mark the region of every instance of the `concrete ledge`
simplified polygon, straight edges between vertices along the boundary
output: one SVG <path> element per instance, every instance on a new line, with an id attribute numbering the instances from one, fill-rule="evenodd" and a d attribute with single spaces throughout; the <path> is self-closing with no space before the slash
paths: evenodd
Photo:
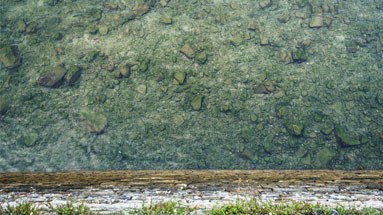
<path id="1" fill-rule="evenodd" d="M 63 190 L 76 188 L 110 186 L 122 185 L 132 187 L 136 186 L 153 187 L 159 187 L 163 188 L 183 185 L 203 187 L 207 185 L 212 186 L 251 185 L 271 185 L 276 184 L 280 187 L 295 185 L 315 184 L 320 185 L 363 185 L 379 189 L 383 189 L 383 171 L 372 170 L 360 171 L 318 170 L 123 170 L 119 171 L 84 171 L 62 172 L 52 172 L 0 173 L 0 189 L 7 190 L 15 190 L 28 188 L 41 189 L 59 189 Z"/>

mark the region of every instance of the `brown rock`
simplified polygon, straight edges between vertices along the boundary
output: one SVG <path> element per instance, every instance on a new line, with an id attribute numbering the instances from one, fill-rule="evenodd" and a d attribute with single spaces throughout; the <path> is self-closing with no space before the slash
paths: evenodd
<path id="1" fill-rule="evenodd" d="M 180 50 L 181 54 L 182 53 L 190 59 L 194 58 L 195 54 L 194 50 L 193 50 L 189 44 L 185 44 Z"/>

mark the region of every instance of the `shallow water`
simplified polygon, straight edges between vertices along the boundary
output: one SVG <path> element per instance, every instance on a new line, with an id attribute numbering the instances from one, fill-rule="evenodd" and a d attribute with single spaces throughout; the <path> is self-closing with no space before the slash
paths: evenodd
<path id="1" fill-rule="evenodd" d="M 213 0 L 158 0 L 91 0 L 3 0 L 1 4 L 0 35 L 0 171 L 42 171 L 134 169 L 383 169 L 383 60 L 383 2 L 379 0 L 318 0 L 272 0 Z"/>

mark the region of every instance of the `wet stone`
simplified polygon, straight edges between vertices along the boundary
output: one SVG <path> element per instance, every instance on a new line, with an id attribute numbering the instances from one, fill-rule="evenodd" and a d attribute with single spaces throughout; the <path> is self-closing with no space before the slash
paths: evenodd
<path id="1" fill-rule="evenodd" d="M 116 71 L 116 77 L 122 77 L 120 76 L 127 78 L 130 76 L 131 72 L 130 65 L 126 63 L 124 63 L 120 65 L 119 66 Z"/>
<path id="2" fill-rule="evenodd" d="M 198 95 L 194 97 L 193 97 L 191 101 L 191 105 L 193 109 L 194 110 L 199 111 L 201 109 L 202 105 L 202 101 L 204 97 L 203 95 Z"/>
<path id="3" fill-rule="evenodd" d="M 323 148 L 325 149 L 321 149 L 316 155 L 313 161 L 313 165 L 318 168 L 326 168 L 329 164 L 332 159 L 336 156 L 336 153 L 333 151 L 327 148 Z"/>
<path id="4" fill-rule="evenodd" d="M 265 45 L 269 45 L 269 40 L 267 36 L 261 33 L 259 37 L 260 39 L 260 45 L 265 46 Z"/>
<path id="5" fill-rule="evenodd" d="M 301 136 L 303 132 L 304 126 L 303 124 L 299 123 L 292 123 L 287 125 L 287 130 L 289 134 L 296 136 Z"/>
<path id="6" fill-rule="evenodd" d="M 243 36 L 239 33 L 231 40 L 231 42 L 234 46 L 238 46 L 242 44 L 243 40 Z"/>
<path id="7" fill-rule="evenodd" d="M 28 24 L 25 31 L 27 32 L 25 33 L 32 34 L 30 33 L 34 33 L 36 32 L 37 24 L 38 23 L 32 22 Z"/>
<path id="8" fill-rule="evenodd" d="M 107 124 L 107 119 L 103 114 L 94 112 L 88 109 L 85 108 L 80 111 L 79 116 L 81 126 L 87 131 L 93 133 L 99 134 L 102 133 Z"/>
<path id="9" fill-rule="evenodd" d="M 0 49 L 0 61 L 5 67 L 10 68 L 14 68 L 18 66 L 20 62 L 20 59 L 17 57 L 16 52 L 16 47 L 6 46 Z"/>
<path id="10" fill-rule="evenodd" d="M 138 93 L 142 94 L 146 94 L 147 90 L 147 89 L 146 85 L 140 85 L 136 88 Z"/>
<path id="11" fill-rule="evenodd" d="M 191 47 L 189 44 L 185 44 L 180 50 L 180 52 L 190 59 L 194 58 L 195 56 L 195 52 Z"/>
<path id="12" fill-rule="evenodd" d="M 334 132 L 337 142 L 344 146 L 353 146 L 361 144 L 359 140 L 353 139 L 350 135 L 346 130 L 345 128 L 338 124 L 336 124 L 334 130 Z"/>
<path id="13" fill-rule="evenodd" d="M 98 31 L 100 34 L 100 35 L 105 36 L 103 35 L 107 35 L 108 31 L 108 27 L 106 26 L 99 26 Z"/>
<path id="14" fill-rule="evenodd" d="M 266 94 L 271 93 L 275 91 L 275 88 L 272 82 L 268 81 L 265 81 L 265 82 L 261 84 L 255 85 L 253 89 L 256 94 Z"/>
<path id="15" fill-rule="evenodd" d="M 178 84 L 182 85 L 184 83 L 185 79 L 185 73 L 183 72 L 176 72 L 174 75 L 175 80 L 179 83 Z"/>
<path id="16" fill-rule="evenodd" d="M 66 69 L 61 66 L 57 66 L 55 67 L 46 69 L 46 70 L 41 73 L 39 78 L 38 81 L 39 85 L 47 87 L 56 87 L 60 85 L 67 71 L 66 70 Z"/>
<path id="17" fill-rule="evenodd" d="M 160 21 L 160 23 L 169 25 L 172 24 L 172 20 L 171 17 L 164 16 L 162 17 L 161 17 L 159 21 Z"/>
<path id="18" fill-rule="evenodd" d="M 261 1 L 259 4 L 259 6 L 263 9 L 264 9 L 271 6 L 272 2 L 271 0 L 263 0 L 265 1 Z"/>
<path id="19" fill-rule="evenodd" d="M 201 52 L 203 53 L 198 53 L 196 56 L 196 61 L 197 59 L 198 63 L 202 64 L 206 63 L 207 59 L 207 56 L 205 52 Z"/>
<path id="20" fill-rule="evenodd" d="M 8 110 L 10 105 L 9 104 L 8 98 L 7 100 L 5 97 L 0 97 L 0 116 L 5 114 Z"/>
<path id="21" fill-rule="evenodd" d="M 20 19 L 22 20 L 20 20 L 16 23 L 17 27 L 17 30 L 20 32 L 25 32 L 26 28 L 26 22 L 25 24 L 24 20 Z"/>
<path id="22" fill-rule="evenodd" d="M 310 24 L 309 23 L 310 28 L 319 28 L 323 26 L 323 18 L 321 14 L 316 14 L 312 16 Z"/>
<path id="23" fill-rule="evenodd" d="M 74 84 L 81 75 L 81 68 L 77 66 L 73 65 L 75 66 L 71 66 L 68 70 L 67 73 L 66 73 L 64 78 L 66 82 L 68 82 L 69 85 L 74 85 Z"/>

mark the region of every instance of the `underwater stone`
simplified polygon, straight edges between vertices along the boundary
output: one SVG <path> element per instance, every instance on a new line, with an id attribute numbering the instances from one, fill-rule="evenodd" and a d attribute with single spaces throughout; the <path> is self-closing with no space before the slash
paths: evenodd
<path id="1" fill-rule="evenodd" d="M 3 63 L 4 66 L 8 68 L 14 68 L 18 66 L 20 62 L 20 60 L 16 55 L 16 47 L 6 46 L 0 49 L 0 62 Z"/>
<path id="2" fill-rule="evenodd" d="M 10 104 L 9 106 L 9 101 L 5 98 L 4 97 L 0 97 L 0 115 L 2 115 L 6 113 L 9 108 Z"/>
<path id="3" fill-rule="evenodd" d="M 204 97 L 203 95 L 198 95 L 194 97 L 193 97 L 191 101 L 191 105 L 193 109 L 194 110 L 199 111 L 201 109 L 202 105 L 202 101 Z"/>
<path id="4" fill-rule="evenodd" d="M 274 138 L 274 134 L 270 134 L 272 135 L 269 135 L 264 138 L 263 145 L 265 151 L 269 153 L 272 153 L 273 152 L 272 147 L 272 145 L 271 145 Z"/>
<path id="5" fill-rule="evenodd" d="M 27 133 L 23 135 L 23 140 L 24 138 L 23 142 L 25 146 L 30 147 L 34 145 L 38 139 L 39 136 L 38 133 L 37 133 L 33 131 L 29 132 L 27 132 Z"/>
<path id="6" fill-rule="evenodd" d="M 171 17 L 163 16 L 159 19 L 159 21 L 160 23 L 168 25 L 172 24 L 172 20 Z"/>
<path id="7" fill-rule="evenodd" d="M 313 161 L 313 165 L 318 168 L 326 168 L 331 160 L 336 156 L 336 153 L 327 148 L 323 148 L 325 149 L 321 149 L 316 155 Z"/>
<path id="8" fill-rule="evenodd" d="M 61 66 L 55 66 L 57 67 L 49 68 L 41 73 L 39 78 L 38 81 L 39 85 L 47 87 L 57 87 L 61 82 L 67 71 Z"/>
<path id="9" fill-rule="evenodd" d="M 196 56 L 196 60 L 201 64 L 202 64 L 206 63 L 207 59 L 207 57 L 206 53 L 202 52 L 203 53 L 198 53 Z"/>
<path id="10" fill-rule="evenodd" d="M 238 46 L 242 44 L 243 40 L 243 37 L 241 33 L 238 33 L 231 41 L 231 42 L 234 46 Z"/>
<path id="11" fill-rule="evenodd" d="M 260 45 L 265 46 L 265 45 L 269 45 L 269 41 L 268 37 L 267 37 L 263 34 L 261 33 L 259 37 L 260 37 Z"/>
<path id="12" fill-rule="evenodd" d="M 77 66 L 73 65 L 75 66 L 71 66 L 68 70 L 68 71 L 65 75 L 64 79 L 68 82 L 69 85 L 73 85 L 80 76 L 81 74 L 81 68 Z"/>
<path id="13" fill-rule="evenodd" d="M 176 72 L 174 75 L 175 80 L 181 85 L 184 83 L 185 79 L 185 73 L 183 72 Z"/>
<path id="14" fill-rule="evenodd" d="M 26 28 L 26 33 L 35 33 L 36 32 L 37 24 L 38 23 L 32 22 L 28 24 Z"/>
<path id="15" fill-rule="evenodd" d="M 275 91 L 275 88 L 272 82 L 268 81 L 265 81 L 264 84 L 265 87 L 268 92 L 272 92 Z"/>
<path id="16" fill-rule="evenodd" d="M 138 93 L 142 94 L 146 94 L 147 89 L 146 85 L 139 85 L 136 89 Z"/>
<path id="17" fill-rule="evenodd" d="M 292 54 L 290 52 L 286 51 L 281 51 L 279 56 L 281 61 L 286 64 L 292 63 L 293 61 Z"/>
<path id="18" fill-rule="evenodd" d="M 24 20 L 20 19 L 22 20 L 17 21 L 16 26 L 17 24 L 17 30 L 20 32 L 25 32 L 26 28 L 26 22 L 25 24 Z"/>
<path id="19" fill-rule="evenodd" d="M 184 120 L 182 116 L 183 115 L 177 114 L 173 116 L 173 122 L 174 122 L 176 126 L 181 126 L 184 122 Z"/>
<path id="20" fill-rule="evenodd" d="M 344 146 L 352 146 L 359 145 L 360 143 L 359 141 L 354 139 L 347 133 L 346 129 L 338 124 L 336 124 L 334 130 L 336 132 L 334 132 L 337 142 Z"/>
<path id="21" fill-rule="evenodd" d="M 94 133 L 99 134 L 103 131 L 107 124 L 107 119 L 103 114 L 94 112 L 89 110 L 85 108 L 81 110 L 79 114 L 80 123 L 85 130 Z"/>
<path id="22" fill-rule="evenodd" d="M 311 19 L 310 25 L 309 23 L 310 28 L 319 28 L 323 26 L 323 19 L 321 14 L 314 14 Z"/>
<path id="23" fill-rule="evenodd" d="M 104 36 L 107 35 L 108 31 L 108 27 L 106 26 L 99 26 L 98 30 L 100 34 L 100 35 Z"/>
<path id="24" fill-rule="evenodd" d="M 150 5 L 143 5 L 143 6 L 135 10 L 134 13 L 136 16 L 141 16 L 148 12 L 150 7 L 148 6 Z"/>
<path id="25" fill-rule="evenodd" d="M 276 90 L 275 89 L 273 83 L 269 81 L 265 81 L 264 83 L 257 85 L 256 84 L 253 88 L 255 93 L 258 94 L 267 94 L 272 92 Z"/>
<path id="26" fill-rule="evenodd" d="M 306 61 L 307 61 L 308 57 L 307 58 L 306 52 L 304 48 L 300 48 L 292 52 L 292 58 L 294 62 L 299 63 Z"/>
<path id="27" fill-rule="evenodd" d="M 120 64 L 117 69 L 116 72 L 116 76 L 120 77 L 121 76 L 127 78 L 129 77 L 131 73 L 130 69 L 130 65 L 126 63 L 122 63 L 124 64 Z"/>
<path id="28" fill-rule="evenodd" d="M 292 123 L 287 125 L 287 129 L 288 133 L 290 133 L 292 135 L 297 136 L 301 136 L 304 128 L 304 125 L 300 123 Z"/>
<path id="29" fill-rule="evenodd" d="M 192 49 L 190 45 L 186 43 L 180 50 L 180 52 L 184 54 L 184 55 L 190 59 L 194 58 L 195 54 L 194 50 Z"/>
<path id="30" fill-rule="evenodd" d="M 267 7 L 271 6 L 272 1 L 270 0 L 263 0 L 265 1 L 261 1 L 259 4 L 259 6 L 263 9 L 267 8 Z"/>

